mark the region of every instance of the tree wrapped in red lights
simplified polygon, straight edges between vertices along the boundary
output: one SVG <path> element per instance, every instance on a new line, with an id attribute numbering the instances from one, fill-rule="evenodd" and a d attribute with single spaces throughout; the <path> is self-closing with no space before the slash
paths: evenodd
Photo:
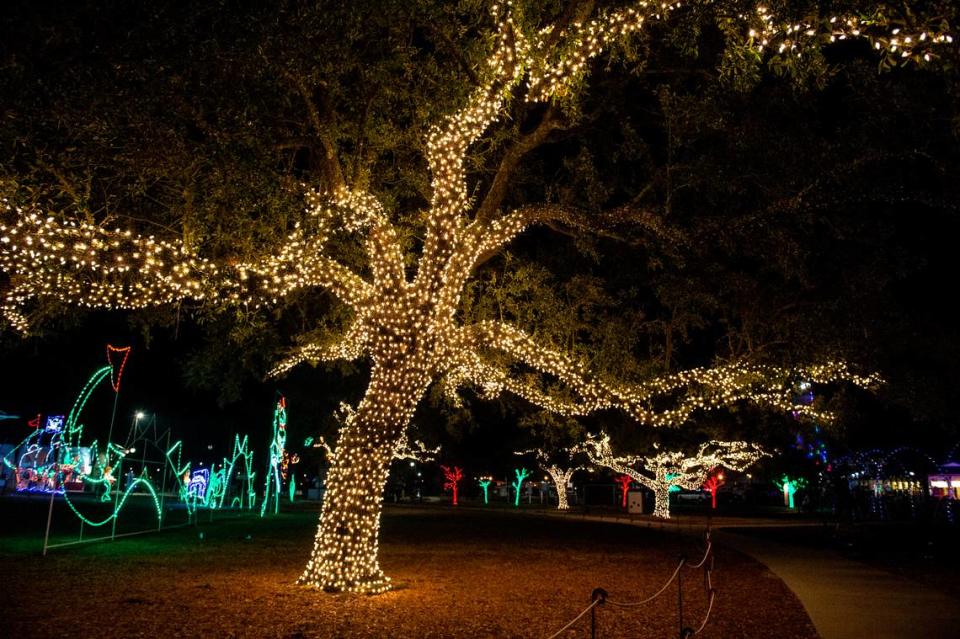
<path id="1" fill-rule="evenodd" d="M 463 478 L 462 469 L 456 466 L 451 469 L 450 467 L 441 465 L 441 468 L 444 474 L 445 482 L 443 486 L 444 490 L 450 490 L 452 494 L 452 503 L 454 506 L 458 505 L 458 483 Z"/>
<path id="2" fill-rule="evenodd" d="M 621 494 L 621 508 L 627 508 L 627 502 L 628 492 L 633 479 L 630 475 L 624 474 L 616 477 L 614 481 L 619 486 Z"/>
<path id="3" fill-rule="evenodd" d="M 717 472 L 710 475 L 703 483 L 703 488 L 709 492 L 711 496 L 711 508 L 716 510 L 716 495 L 718 490 L 724 483 L 724 474 L 721 472 Z"/>
<path id="4" fill-rule="evenodd" d="M 595 215 L 549 202 L 504 207 L 511 180 L 524 158 L 563 125 L 561 103 L 581 90 L 591 60 L 649 24 L 670 18 L 680 4 L 637 3 L 596 13 L 594 2 L 571 2 L 553 24 L 528 24 L 514 3 L 494 1 L 491 8 L 491 36 L 484 65 L 467 73 L 473 83 L 458 109 L 433 124 L 425 136 L 424 155 L 429 174 L 421 181 L 429 201 L 421 213 L 422 233 L 399 222 L 404 215 L 367 190 L 362 170 L 348 180 L 308 86 L 299 84 L 316 123 L 315 133 L 322 143 L 323 185 L 305 190 L 306 206 L 279 249 L 265 247 L 260 255 L 240 260 L 201 256 L 187 239 L 160 239 L 102 225 L 90 220 L 72 221 L 28 207 L 7 206 L 0 220 L 0 268 L 10 280 L 2 299 L 3 316 L 19 331 L 29 329 L 29 304 L 38 299 L 97 309 L 141 309 L 188 300 L 244 313 L 270 307 L 305 290 L 323 288 L 353 312 L 347 328 L 337 341 L 305 333 L 298 348 L 270 372 L 278 376 L 305 362 L 367 359 L 372 363 L 366 393 L 344 421 L 327 478 L 327 489 L 312 555 L 299 582 L 334 591 L 381 592 L 390 586 L 376 555 L 383 493 L 389 468 L 417 406 L 432 383 L 440 383 L 454 401 L 465 386 L 490 399 L 508 391 L 550 411 L 576 416 L 616 407 L 648 426 L 681 426 L 694 414 L 746 402 L 827 419 L 829 415 L 792 401 L 792 381 L 799 376 L 816 384 L 845 380 L 867 388 L 878 379 L 855 374 L 841 361 L 793 369 L 738 361 L 639 380 L 611 380 L 595 373 L 587 363 L 504 321 L 469 321 L 459 310 L 465 290 L 478 267 L 533 225 L 582 230 L 625 222 L 664 232 L 658 213 L 627 205 Z M 888 24 L 824 16 L 799 30 L 760 6 L 723 18 L 757 56 L 773 49 L 801 53 L 830 39 L 867 38 L 886 54 L 928 60 L 948 40 L 941 30 L 881 33 Z M 518 132 L 487 180 L 468 181 L 469 151 L 524 102 L 545 104 L 541 121 L 528 131 Z M 362 242 L 362 259 L 345 259 L 329 246 L 347 237 Z"/>

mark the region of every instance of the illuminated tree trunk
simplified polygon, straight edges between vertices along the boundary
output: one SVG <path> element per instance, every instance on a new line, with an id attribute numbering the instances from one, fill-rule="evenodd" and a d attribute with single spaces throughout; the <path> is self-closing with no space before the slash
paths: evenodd
<path id="1" fill-rule="evenodd" d="M 576 469 L 576 468 L 564 470 L 554 466 L 546 467 L 547 471 L 555 485 L 558 497 L 558 510 L 565 510 L 569 509 L 569 505 L 566 492 L 567 486 Z"/>
<path id="2" fill-rule="evenodd" d="M 417 381 L 417 374 L 406 371 L 381 369 L 379 373 L 375 370 L 366 394 L 355 414 L 349 416 L 343 428 L 327 476 L 320 521 L 311 557 L 298 583 L 316 586 L 325 590 L 376 593 L 390 589 L 390 580 L 381 570 L 378 560 L 379 532 L 383 493 L 396 444 L 402 436 L 425 385 Z"/>
<path id="3" fill-rule="evenodd" d="M 669 493 L 670 485 L 663 483 L 659 483 L 654 489 L 655 501 L 655 505 L 653 513 L 653 517 L 658 517 L 666 519 L 670 518 L 670 508 Z"/>

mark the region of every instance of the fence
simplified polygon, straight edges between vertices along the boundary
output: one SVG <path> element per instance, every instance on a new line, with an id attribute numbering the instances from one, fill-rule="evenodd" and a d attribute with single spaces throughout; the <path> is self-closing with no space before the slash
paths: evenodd
<path id="1" fill-rule="evenodd" d="M 604 588 L 595 588 L 591 594 L 591 603 L 567 624 L 551 635 L 546 639 L 555 639 L 574 626 L 589 613 L 590 617 L 590 639 L 597 639 L 599 626 L 598 619 L 601 611 L 608 605 L 621 610 L 637 608 L 653 601 L 665 593 L 673 582 L 677 581 L 677 615 L 679 639 L 688 639 L 700 633 L 706 626 L 711 614 L 717 593 L 712 584 L 712 573 L 714 565 L 713 543 L 708 529 L 705 534 L 706 547 L 703 557 L 695 564 L 688 563 L 685 556 L 680 555 L 675 570 L 659 590 L 646 598 L 631 602 L 623 602 L 612 599 Z M 686 625 L 683 612 L 683 593 L 682 584 L 684 568 L 695 570 L 702 569 L 705 595 L 707 599 L 707 610 L 702 620 L 696 628 Z"/>

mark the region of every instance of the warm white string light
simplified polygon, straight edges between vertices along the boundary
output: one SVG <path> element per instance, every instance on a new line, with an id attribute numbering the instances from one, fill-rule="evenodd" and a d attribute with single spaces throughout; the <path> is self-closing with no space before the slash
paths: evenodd
<path id="1" fill-rule="evenodd" d="M 597 436 L 588 436 L 586 442 L 573 450 L 586 453 L 592 463 L 625 475 L 654 492 L 655 500 L 653 517 L 670 518 L 669 501 L 669 491 L 673 487 L 699 491 L 712 469 L 723 467 L 735 471 L 743 471 L 762 457 L 770 455 L 756 445 L 745 442 L 710 441 L 702 444 L 693 455 L 679 451 L 659 452 L 653 456 L 625 455 L 618 456 L 613 453 L 608 434 L 602 433 Z"/>
<path id="2" fill-rule="evenodd" d="M 569 505 L 566 492 L 567 487 L 571 482 L 574 474 L 584 466 L 574 465 L 570 459 L 573 455 L 568 451 L 557 451 L 567 453 L 568 463 L 562 464 L 542 449 L 538 448 L 530 450 L 514 452 L 518 455 L 524 455 L 533 454 L 541 467 L 551 478 L 556 488 L 558 499 L 558 510 L 569 510 Z"/>
<path id="3" fill-rule="evenodd" d="M 377 546 L 382 494 L 388 472 L 418 402 L 432 382 L 441 378 L 451 396 L 467 384 L 489 397 L 508 390 L 558 414 L 579 415 L 610 407 L 622 408 L 641 423 L 657 426 L 679 426 L 696 413 L 745 401 L 822 418 L 830 416 L 794 402 L 789 388 L 796 377 L 827 383 L 845 380 L 865 388 L 879 382 L 875 376 L 858 376 L 840 361 L 796 370 L 737 363 L 685 372 L 634 384 L 600 379 L 568 355 L 536 344 L 531 337 L 508 325 L 490 321 L 465 326 L 457 311 L 468 280 L 479 264 L 533 223 L 571 219 L 571 212 L 555 205 L 529 206 L 489 218 L 472 216 L 465 162 L 469 148 L 518 100 L 540 101 L 564 96 L 589 69 L 588 62 L 610 44 L 677 10 L 681 3 L 639 2 L 590 20 L 525 36 L 509 0 L 493 2 L 494 39 L 479 85 L 463 107 L 431 128 L 425 145 L 432 193 L 425 215 L 425 233 L 415 277 L 407 278 L 404 246 L 396 226 L 374 195 L 342 188 L 324 192 L 306 190 L 305 214 L 280 247 L 252 260 L 212 261 L 175 242 L 58 218 L 4 203 L 0 213 L 0 269 L 11 279 L 0 305 L 6 320 L 20 331 L 28 330 L 30 301 L 44 299 L 87 308 L 138 309 L 182 300 L 255 308 L 274 304 L 295 291 L 318 287 L 329 289 L 354 311 L 353 321 L 340 342 L 304 344 L 270 373 L 278 375 L 301 363 L 367 357 L 373 362 L 367 394 L 344 422 L 327 480 L 327 490 L 313 554 L 300 581 L 326 589 L 377 592 L 390 586 L 377 563 Z M 329 239 L 344 232 L 363 237 L 368 270 L 362 275 L 324 253 Z M 946 33 L 925 32 L 876 40 L 890 52 L 895 45 L 923 58 L 953 39 Z M 780 36 L 802 37 L 758 13 L 741 16 L 745 27 L 760 20 L 749 39 L 768 48 Z M 542 384 L 515 375 L 500 360 L 503 356 L 563 383 L 568 393 L 548 392 Z M 829 22 L 832 36 L 857 36 L 844 19 Z"/>

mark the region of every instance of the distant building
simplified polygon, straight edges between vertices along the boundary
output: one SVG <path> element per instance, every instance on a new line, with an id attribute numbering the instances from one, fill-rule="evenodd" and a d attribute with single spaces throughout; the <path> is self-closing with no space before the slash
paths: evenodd
<path id="1" fill-rule="evenodd" d="M 941 466 L 939 474 L 932 474 L 928 475 L 928 482 L 931 496 L 956 500 L 960 498 L 960 463 L 956 462 L 950 462 Z"/>

